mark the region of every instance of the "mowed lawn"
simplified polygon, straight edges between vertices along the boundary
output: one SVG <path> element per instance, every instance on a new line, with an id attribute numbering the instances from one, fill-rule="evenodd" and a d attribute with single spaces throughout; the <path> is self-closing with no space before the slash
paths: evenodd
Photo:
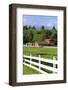
<path id="1" fill-rule="evenodd" d="M 24 47 L 23 50 L 24 55 L 28 55 L 32 54 L 32 56 L 37 56 L 38 58 L 39 55 L 43 58 L 53 59 L 53 56 L 57 57 L 57 47 L 51 48 L 53 47 L 49 48 L 51 47 L 47 48 L 49 47 L 42 48 L 44 47 L 37 47 L 39 48 L 33 47 Z"/>
<path id="2" fill-rule="evenodd" d="M 36 70 L 33 69 L 25 65 L 23 65 L 23 74 L 27 75 L 32 74 L 42 74 Z"/>

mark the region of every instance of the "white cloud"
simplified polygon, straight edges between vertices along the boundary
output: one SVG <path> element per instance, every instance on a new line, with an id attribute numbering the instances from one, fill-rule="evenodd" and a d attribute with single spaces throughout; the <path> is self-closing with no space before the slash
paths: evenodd
<path id="1" fill-rule="evenodd" d="M 23 18 L 25 19 L 23 19 L 24 23 L 27 23 L 27 19 Z"/>
<path id="2" fill-rule="evenodd" d="M 53 25 L 50 23 L 48 23 L 47 26 L 50 27 Z"/>

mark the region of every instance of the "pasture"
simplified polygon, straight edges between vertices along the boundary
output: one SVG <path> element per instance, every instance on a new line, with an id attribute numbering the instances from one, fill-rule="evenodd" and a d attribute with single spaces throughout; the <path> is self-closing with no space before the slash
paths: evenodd
<path id="1" fill-rule="evenodd" d="M 25 65 L 23 65 L 23 74 L 27 75 L 32 74 L 42 74 L 36 70 L 33 69 Z"/>
<path id="2" fill-rule="evenodd" d="M 24 47 L 23 49 L 23 53 L 24 55 L 28 55 L 28 57 L 31 53 L 33 57 L 34 56 L 37 56 L 37 58 L 39 54 L 42 58 L 53 59 L 53 56 L 57 57 L 57 47 L 54 48 L 50 47 L 52 48 L 48 47 L 50 48 L 46 47 L 45 48 L 41 47 L 37 47 L 39 48 L 33 47 Z"/>
<path id="3" fill-rule="evenodd" d="M 53 56 L 57 57 L 57 47 L 48 47 L 42 48 L 44 47 L 37 47 L 39 48 L 35 47 L 23 47 L 23 54 L 29 56 L 30 56 L 30 54 L 35 57 L 38 57 L 40 54 L 41 58 L 49 59 L 50 61 L 50 59 L 53 60 Z M 40 72 L 32 68 L 25 65 L 23 65 L 23 74 L 26 75 L 36 74 L 40 74 Z M 41 63 L 41 64 L 49 66 L 47 65 L 50 65 L 52 68 L 53 65 L 51 63 L 51 65 L 48 63 Z M 53 72 L 47 69 L 45 69 L 45 72 L 50 73 L 51 73 Z M 35 59 L 34 62 L 36 62 Z M 28 61 L 29 61 L 29 60 L 28 59 Z"/>

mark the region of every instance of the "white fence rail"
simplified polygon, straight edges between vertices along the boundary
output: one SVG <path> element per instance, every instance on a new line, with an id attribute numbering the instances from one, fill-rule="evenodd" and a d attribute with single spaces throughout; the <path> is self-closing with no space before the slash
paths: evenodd
<path id="1" fill-rule="evenodd" d="M 30 56 L 25 55 L 23 56 L 24 60 L 23 64 L 28 66 L 42 73 L 48 73 L 46 72 L 45 71 L 40 68 L 42 68 L 46 70 L 52 71 L 53 73 L 58 72 L 56 66 L 58 64 L 56 59 L 55 58 L 54 56 L 52 61 L 52 59 L 45 59 L 40 57 L 40 54 L 39 57 L 35 57 L 30 54 Z M 41 62 L 52 64 L 52 66 L 42 64 Z M 34 65 L 38 66 L 38 68 L 34 66 Z M 33 61 L 34 60 L 36 61 Z M 37 61 L 39 62 L 36 62 Z"/>

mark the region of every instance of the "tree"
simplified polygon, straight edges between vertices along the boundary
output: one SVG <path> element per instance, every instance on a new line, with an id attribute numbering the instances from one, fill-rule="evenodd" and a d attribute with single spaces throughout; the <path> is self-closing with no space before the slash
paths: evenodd
<path id="1" fill-rule="evenodd" d="M 54 31 L 56 29 L 54 25 L 53 27 Z"/>
<path id="2" fill-rule="evenodd" d="M 37 41 L 41 41 L 45 39 L 45 31 L 46 30 L 42 29 L 37 31 L 37 35 L 36 39 Z"/>
<path id="3" fill-rule="evenodd" d="M 46 30 L 45 34 L 45 38 L 50 38 L 52 33 L 51 30 Z"/>
<path id="4" fill-rule="evenodd" d="M 29 29 L 31 29 L 32 28 L 30 24 Z"/>
<path id="5" fill-rule="evenodd" d="M 51 38 L 55 40 L 55 42 L 54 42 L 56 46 L 57 44 L 57 30 L 55 29 L 56 30 L 52 30 L 52 33 Z"/>
<path id="6" fill-rule="evenodd" d="M 23 25 L 23 30 L 27 30 L 28 28 L 26 24 L 24 27 Z"/>
<path id="7" fill-rule="evenodd" d="M 35 26 L 33 26 L 32 29 L 36 30 Z"/>
<path id="8" fill-rule="evenodd" d="M 28 43 L 30 41 L 30 37 L 28 32 L 26 31 L 28 30 L 24 30 L 23 33 L 23 43 Z"/>
<path id="9" fill-rule="evenodd" d="M 57 39 L 57 30 L 55 29 L 56 30 L 53 29 L 52 31 L 51 38 L 56 39 Z"/>
<path id="10" fill-rule="evenodd" d="M 37 41 L 43 41 L 45 39 L 52 38 L 50 39 L 55 39 L 55 43 L 57 46 L 57 31 L 55 27 L 52 28 L 52 30 L 45 30 L 43 25 L 40 30 L 36 30 L 35 26 L 31 27 L 33 26 L 29 26 L 28 30 L 27 27 L 27 25 L 22 28 L 24 28 L 23 33 L 23 43 L 25 43 Z"/>
<path id="11" fill-rule="evenodd" d="M 43 26 L 41 26 L 41 29 L 45 29 L 45 27 Z"/>

